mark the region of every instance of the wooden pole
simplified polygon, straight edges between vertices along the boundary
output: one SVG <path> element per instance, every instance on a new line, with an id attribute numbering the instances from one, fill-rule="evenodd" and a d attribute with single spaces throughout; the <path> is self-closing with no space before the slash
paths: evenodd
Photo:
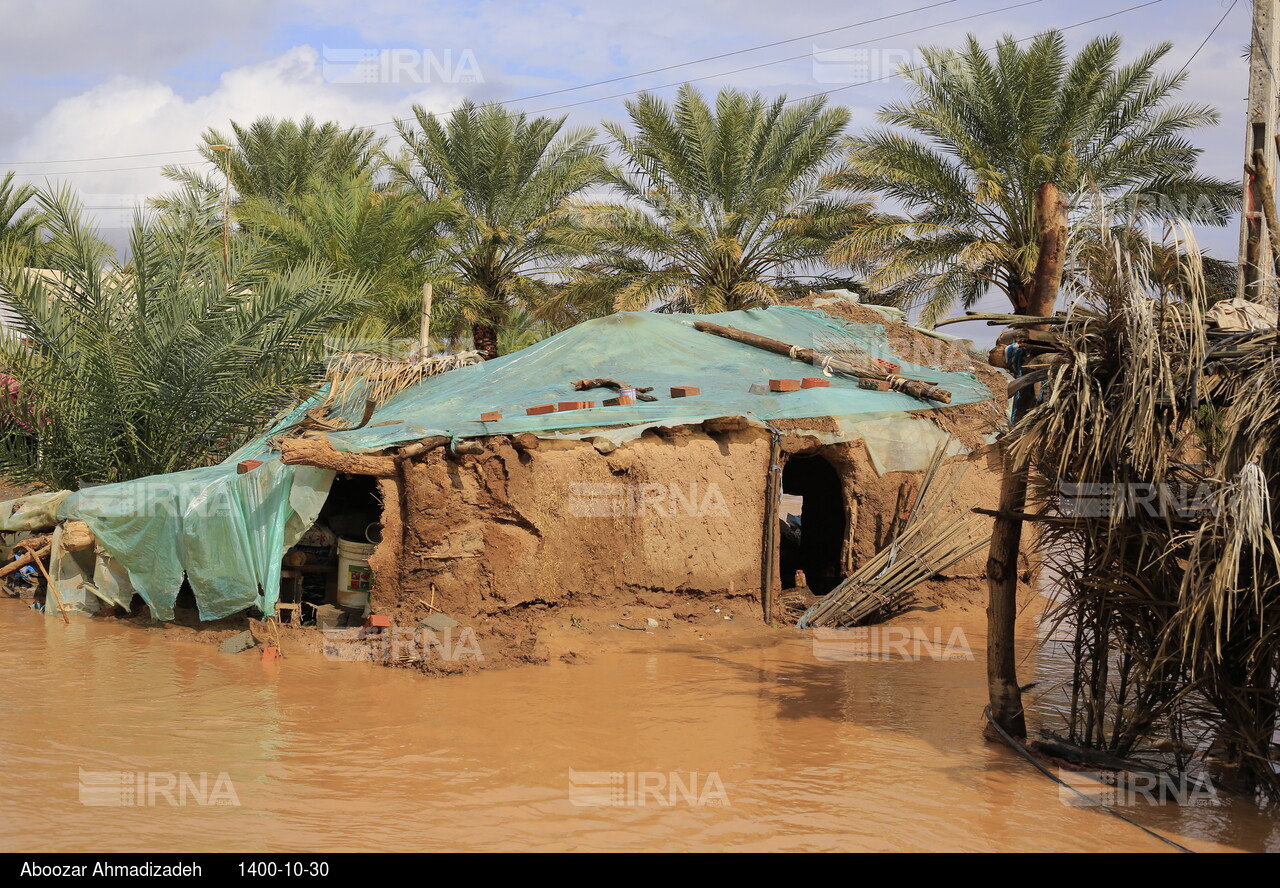
<path id="1" fill-rule="evenodd" d="M 426 360 L 430 353 L 429 340 L 433 295 L 433 285 L 429 281 L 423 284 L 422 297 L 422 310 L 419 345 L 419 356 L 421 360 Z"/>
<path id="2" fill-rule="evenodd" d="M 1277 75 L 1273 65 L 1280 64 L 1280 24 L 1277 20 L 1276 0 L 1254 0 L 1251 44 L 1245 156 L 1244 201 L 1241 217 L 1240 258 L 1240 275 L 1237 295 L 1261 303 L 1275 283 L 1270 254 L 1269 236 L 1265 216 L 1266 189 L 1269 183 L 1267 173 L 1276 169 Z M 1256 163 L 1258 151 L 1262 153 L 1262 163 Z"/>
<path id="3" fill-rule="evenodd" d="M 1026 738 L 1026 724 L 1016 672 L 1015 634 L 1017 610 L 1018 561 L 1023 521 L 1015 516 L 1025 511 L 1027 488 L 1027 466 L 1015 460 L 1006 446 L 998 516 L 994 521 L 986 568 L 988 577 L 988 627 L 987 666 L 991 717 L 1006 733 L 1020 740 Z M 1057 187 L 1046 182 L 1036 193 L 1035 218 L 1039 247 L 1039 254 L 1026 314 L 1036 317 L 1052 316 L 1063 272 L 1068 229 L 1067 207 Z M 1011 421 L 1014 426 L 1028 410 L 1028 397 L 1020 391 L 1015 398 Z"/>
<path id="4" fill-rule="evenodd" d="M 824 367 L 836 372 L 860 378 L 890 380 L 894 389 L 918 398 L 950 403 L 952 393 L 927 382 L 871 370 L 853 363 L 809 349 L 731 327 L 727 327 L 704 321 L 695 321 L 693 325 L 695 329 L 816 366 Z"/>
<path id="5" fill-rule="evenodd" d="M 48 571 L 46 570 L 40 557 L 35 557 L 34 563 L 43 575 L 46 581 L 48 591 L 54 596 L 60 614 L 64 620 L 64 624 L 69 625 L 70 621 L 66 611 L 65 606 L 58 590 Z M 18 548 L 27 548 L 24 544 L 20 543 Z M 27 551 L 36 554 L 35 550 L 27 549 Z"/>
<path id="6" fill-rule="evenodd" d="M 779 520 L 781 489 L 781 438 L 779 433 L 771 428 L 772 437 L 768 461 L 766 488 L 765 519 L 761 574 L 761 600 L 764 620 L 767 624 L 773 619 L 774 599 L 774 582 L 778 571 L 779 543 Z"/>

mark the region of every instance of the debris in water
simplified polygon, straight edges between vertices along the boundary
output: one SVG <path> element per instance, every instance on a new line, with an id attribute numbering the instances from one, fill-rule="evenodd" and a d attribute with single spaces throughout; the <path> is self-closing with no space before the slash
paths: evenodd
<path id="1" fill-rule="evenodd" d="M 227 639 L 219 645 L 219 651 L 225 653 L 236 654 L 247 650 L 255 646 L 256 642 L 253 635 L 248 629 Z"/>

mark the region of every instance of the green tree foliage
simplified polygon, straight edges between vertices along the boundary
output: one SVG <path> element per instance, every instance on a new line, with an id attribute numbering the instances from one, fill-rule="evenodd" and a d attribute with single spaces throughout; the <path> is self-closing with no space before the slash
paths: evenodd
<path id="1" fill-rule="evenodd" d="M 1038 251 L 1032 213 L 1035 192 L 1042 183 L 1055 182 L 1073 204 L 1088 203 L 1100 195 L 1119 224 L 1178 221 L 1223 226 L 1239 206 L 1239 186 L 1196 172 L 1200 151 L 1186 138 L 1189 131 L 1218 122 L 1218 113 L 1209 106 L 1173 102 L 1186 74 L 1161 74 L 1157 68 L 1172 46 L 1162 43 L 1122 65 L 1119 36 L 1095 38 L 1072 58 L 1060 33 L 1051 31 L 1022 46 L 1008 36 L 990 53 L 971 35 L 963 49 L 926 48 L 923 65 L 903 72 L 915 92 L 909 100 L 886 105 L 879 117 L 893 128 L 874 130 L 848 139 L 848 166 L 836 179 L 843 186 L 885 196 L 903 211 L 877 214 L 860 222 L 830 251 L 831 260 L 870 270 L 868 284 L 901 304 L 921 307 L 927 322 L 943 316 L 953 305 L 972 306 L 990 287 L 1005 293 L 1016 310 L 1024 310 Z"/>
<path id="2" fill-rule="evenodd" d="M 429 275 L 440 297 L 441 322 L 447 328 L 469 327 L 474 345 L 487 359 L 499 355 L 499 332 L 516 306 L 537 314 L 545 304 L 559 303 L 563 289 L 559 284 L 581 238 L 571 237 L 562 221 L 568 202 L 601 179 L 604 149 L 595 143 L 592 128 L 564 130 L 565 118 L 529 117 L 496 104 L 478 105 L 467 101 L 444 119 L 415 106 L 416 126 L 404 121 L 397 124 L 408 151 L 391 162 L 397 181 L 428 204 L 438 205 L 446 213 Z"/>
<path id="3" fill-rule="evenodd" d="M 655 306 L 678 310 L 710 312 L 766 305 L 803 293 L 811 286 L 831 286 L 823 272 L 822 259 L 836 238 L 869 212 L 871 205 L 832 185 L 828 175 L 838 157 L 838 140 L 850 117 L 846 108 L 827 108 L 822 97 L 789 104 L 783 96 L 772 99 L 731 90 L 720 91 L 712 108 L 698 91 L 685 85 L 673 104 L 647 93 L 628 103 L 631 130 L 612 122 L 605 128 L 622 162 L 610 168 L 606 180 L 624 200 L 580 205 L 572 223 L 583 239 L 579 249 L 596 254 L 584 270 L 589 292 L 613 309 L 634 310 Z M 794 279 L 806 272 L 819 272 L 805 284 Z"/>
<path id="4" fill-rule="evenodd" d="M 6 432 L 0 446 L 0 472 L 11 480 L 69 489 L 83 482 L 109 482 L 186 469 L 221 460 L 262 430 L 266 423 L 320 377 L 323 334 L 360 307 L 367 288 L 309 260 L 282 271 L 271 266 L 271 253 L 245 238 L 234 247 L 231 278 L 224 277 L 220 241 L 212 241 L 198 218 L 134 222 L 127 264 L 116 260 L 111 249 L 82 218 L 81 209 L 69 193 L 38 197 L 38 208 L 47 217 L 47 270 L 31 270 L 13 248 L 0 253 L 0 285 L 19 320 L 18 335 L 0 340 L 0 369 L 14 381 L 9 397 L 0 399 L 0 420 Z"/>
<path id="5" fill-rule="evenodd" d="M 225 168 L 237 198 L 255 197 L 278 202 L 307 189 L 341 186 L 360 174 L 376 172 L 381 162 L 381 150 L 385 140 L 377 138 L 372 130 L 344 127 L 333 121 L 318 124 L 309 115 L 301 121 L 263 117 L 244 127 L 232 121 L 230 136 L 213 129 L 206 130 L 198 149 L 203 158 L 219 172 L 211 174 L 179 166 L 166 166 L 164 176 L 182 185 L 221 192 Z M 213 150 L 217 144 L 231 147 L 229 152 Z"/>
<path id="6" fill-rule="evenodd" d="M 14 184 L 15 174 L 9 171 L 0 180 L 0 250 L 19 249 L 27 251 L 29 258 L 38 249 L 39 233 L 42 218 L 40 213 L 29 205 L 37 193 L 35 186 Z"/>

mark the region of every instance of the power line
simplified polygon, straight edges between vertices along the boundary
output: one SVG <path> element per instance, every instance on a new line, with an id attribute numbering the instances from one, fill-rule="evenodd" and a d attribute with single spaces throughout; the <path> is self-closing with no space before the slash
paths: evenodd
<path id="1" fill-rule="evenodd" d="M 514 102 L 546 97 L 627 80 L 710 61 L 782 45 L 899 17 L 953 3 L 958 0 L 942 0 L 929 5 L 860 22 L 743 49 L 718 54 L 687 62 L 656 68 L 581 85 L 554 90 L 496 103 L 504 105 Z M 396 121 L 367 125 L 370 128 L 395 124 Z"/>
<path id="2" fill-rule="evenodd" d="M 1233 0 L 1230 6 L 1197 48 L 1183 65 L 1175 79 L 1182 76 L 1198 55 L 1217 32 L 1226 19 L 1238 4 L 1239 0 Z"/>
<path id="3" fill-rule="evenodd" d="M 793 56 L 702 76 L 664 84 L 658 86 L 626 91 L 540 109 L 528 113 L 540 114 L 588 105 L 623 97 L 632 96 L 647 91 L 665 89 L 687 83 L 694 83 L 797 60 L 810 57 L 812 52 L 800 55 Z M 832 51 L 864 45 L 868 43 L 909 35 L 934 28 L 987 16 L 1010 10 L 1040 3 L 1045 0 L 1025 0 L 1017 3 L 919 27 L 867 40 L 835 47 L 825 51 Z M 48 171 L 41 173 L 22 173 L 18 175 L 44 175 L 49 176 L 86 174 L 104 172 L 135 171 L 164 168 L 163 166 L 145 165 L 139 166 L 76 171 Z M 549 95 L 571 91 L 567 89 L 495 103 L 503 106 L 518 101 L 523 101 L 543 95 Z M 452 110 L 440 113 L 439 117 L 446 117 L 456 112 Z M 372 124 L 352 129 L 369 128 L 388 124 Z M 587 88 L 597 84 L 585 84 L 571 89 Z M 829 33 L 834 30 L 843 30 L 854 26 L 847 26 L 840 29 L 832 29 L 825 33 Z M 750 50 L 743 50 L 733 53 L 727 53 L 722 55 L 738 54 Z M 615 81 L 629 78 L 614 78 Z M 1163 2 L 1163 0 L 1153 0 L 1153 2 Z M 806 39 L 805 36 L 793 39 Z M 927 9 L 933 7 L 922 7 L 919 9 Z M 789 40 L 778 43 L 794 42 Z M 668 66 L 666 70 L 676 66 Z"/>
<path id="4" fill-rule="evenodd" d="M 568 87 L 495 102 L 499 105 L 506 105 L 575 91 L 608 84 L 742 54 L 867 25 L 924 11 L 957 2 L 959 0 L 939 0 L 933 3 L 911 9 L 821 31 L 748 47 L 675 64 Z M 69 159 L 12 161 L 0 161 L 0 166 L 9 166 L 99 161 L 159 156 L 171 154 L 197 153 L 199 149 L 187 148 L 163 151 Z M 396 124 L 395 120 L 355 127 L 351 129 L 372 128 Z M 124 169 L 144 169 L 153 167 L 133 167 Z M 121 170 L 95 170 L 94 172 L 108 172 Z M 22 175 L 40 175 L 39 172 Z"/>
<path id="5" fill-rule="evenodd" d="M 912 73 L 923 70 L 929 66 L 921 65 L 913 68 L 909 67 L 895 73 L 842 86 L 787 100 L 787 105 L 811 99 L 819 96 L 826 97 L 845 90 L 893 79 L 907 73 Z M 1066 31 L 1081 27 L 1165 2 L 1165 0 L 1147 0 L 1149 1 L 1107 14 L 1088 19 L 1069 25 L 1049 30 Z M 112 172 L 162 169 L 163 166 L 146 165 L 142 166 L 72 171 L 47 171 L 43 173 L 20 173 L 19 175 L 65 176 Z M 529 113 L 540 114 L 550 112 L 637 94 L 647 90 L 641 89 L 599 97 L 578 102 L 545 108 Z M 889 36 L 900 36 L 959 21 L 992 14 L 1036 2 L 1041 2 L 1041 0 L 1028 0 L 1026 2 L 970 15 L 952 21 L 937 23 Z M 694 82 L 725 75 L 721 73 L 692 79 L 682 82 Z M 1033 35 L 1012 41 L 1016 43 L 1023 43 L 1035 39 L 1038 35 Z M 986 47 L 986 51 L 995 51 L 997 46 Z M 679 84 L 666 84 L 663 88 Z M 763 67 L 763 64 L 750 67 Z M 792 61 L 794 57 L 783 60 Z"/>
<path id="6" fill-rule="evenodd" d="M 658 90 L 730 75 L 773 65 L 810 57 L 811 53 L 781 59 L 676 82 L 672 82 L 653 87 L 608 95 L 578 102 L 540 109 L 529 113 L 540 114 L 637 94 L 643 92 Z M 830 48 L 820 52 L 828 52 L 860 46 L 879 41 L 912 34 L 933 28 L 970 20 L 1018 8 L 1044 2 L 1044 0 L 1024 0 L 1018 3 L 920 27 L 872 39 Z"/>
<path id="7" fill-rule="evenodd" d="M 892 79 L 907 73 L 914 73 L 926 69 L 928 65 L 921 65 L 914 68 L 905 68 L 899 72 L 870 80 L 862 81 L 796 98 L 787 100 L 788 104 L 807 100 L 819 96 L 827 97 L 833 93 L 860 86 Z M 1164 0 L 1149 0 L 1149 1 L 1104 15 L 1085 20 L 1074 24 L 1048 30 L 1066 31 L 1111 18 L 1164 2 Z M 1012 42 L 1017 44 L 1036 39 L 1039 35 L 1034 35 L 1018 39 Z M 996 51 L 999 45 L 988 47 L 983 51 Z"/>

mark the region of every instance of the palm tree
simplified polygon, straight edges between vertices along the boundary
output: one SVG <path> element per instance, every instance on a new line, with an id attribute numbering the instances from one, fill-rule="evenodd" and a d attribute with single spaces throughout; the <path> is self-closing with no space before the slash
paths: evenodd
<path id="1" fill-rule="evenodd" d="M 21 245 L 25 249 L 34 251 L 39 241 L 39 234 L 42 218 L 36 210 L 25 207 L 37 193 L 37 189 L 29 185 L 14 185 L 15 174 L 11 171 L 6 173 L 0 181 L 0 250 L 13 246 Z"/>
<path id="2" fill-rule="evenodd" d="M 613 122 L 605 127 L 623 162 L 609 169 L 607 180 L 625 201 L 580 206 L 573 226 L 590 237 L 581 245 L 586 251 L 594 240 L 603 246 L 584 271 L 598 278 L 588 289 L 624 311 L 651 307 L 709 312 L 770 304 L 831 282 L 822 275 L 803 284 L 792 277 L 806 270 L 822 270 L 822 259 L 836 237 L 869 211 L 870 205 L 831 185 L 828 174 L 837 158 L 839 137 L 849 120 L 847 108 L 826 108 L 822 96 L 789 105 L 784 95 L 771 100 L 733 90 L 721 90 L 712 109 L 698 91 L 685 84 L 672 105 L 646 92 L 627 104 L 634 133 Z"/>
<path id="3" fill-rule="evenodd" d="M 422 287 L 427 275 L 427 263 L 434 254 L 438 229 L 447 213 L 438 202 L 424 202 L 408 191 L 376 191 L 368 171 L 327 186 L 314 185 L 295 190 L 279 201 L 257 196 L 243 199 L 236 213 L 243 230 L 276 248 L 276 262 L 285 268 L 305 261 L 317 261 L 339 274 L 369 282 L 369 307 L 340 334 L 374 338 L 416 337 L 419 331 Z"/>
<path id="4" fill-rule="evenodd" d="M 604 148 L 594 143 L 594 130 L 585 128 L 563 131 L 565 118 L 529 117 L 494 104 L 479 106 L 467 100 L 443 120 L 415 105 L 417 128 L 400 120 L 396 125 L 408 151 L 390 162 L 397 180 L 426 202 L 440 205 L 447 213 L 439 249 L 429 273 L 445 303 L 442 307 L 469 326 L 474 346 L 486 359 L 498 356 L 498 332 L 513 307 L 521 306 L 535 312 L 558 293 L 557 282 L 541 274 L 550 271 L 563 277 L 565 261 L 575 253 L 561 220 L 569 201 L 600 180 Z"/>
<path id="5" fill-rule="evenodd" d="M 109 482 L 181 470 L 220 461 L 261 431 L 271 418 L 320 378 L 323 333 L 359 308 L 366 288 L 312 261 L 283 272 L 273 270 L 269 255 L 247 239 L 234 245 L 230 280 L 224 276 L 220 241 L 209 239 L 203 225 L 136 220 L 132 233 L 127 264 L 114 260 L 112 248 L 83 221 L 80 205 L 66 191 L 37 198 L 49 235 L 44 273 L 26 268 L 18 250 L 0 251 L 0 288 L 7 293 L 22 336 L 0 339 L 0 370 L 18 383 L 20 396 L 0 399 L 0 423 L 29 432 L 0 439 L 0 475 L 55 488 L 74 488 L 81 482 Z"/>
<path id="6" fill-rule="evenodd" d="M 176 165 L 166 166 L 162 174 L 180 184 L 220 192 L 224 168 L 238 197 L 256 197 L 281 203 L 291 194 L 308 187 L 335 187 L 348 182 L 354 176 L 378 171 L 383 143 L 370 129 L 345 128 L 332 120 L 319 125 L 308 115 L 301 122 L 262 116 L 246 127 L 231 122 L 232 138 L 212 128 L 203 134 L 199 152 L 218 172 L 209 175 Z M 232 151 L 224 153 L 213 149 L 220 145 L 230 146 Z"/>
<path id="7" fill-rule="evenodd" d="M 899 205 L 904 214 L 879 213 L 856 224 L 829 254 L 833 261 L 871 270 L 867 283 L 900 304 L 921 308 L 927 324 L 941 317 L 957 302 L 969 308 L 992 287 L 1006 295 L 1017 312 L 1025 310 L 1039 250 L 1033 223 L 1034 194 L 1043 183 L 1055 183 L 1073 207 L 1102 197 L 1121 226 L 1152 221 L 1225 225 L 1240 203 L 1237 185 L 1196 172 L 1200 151 L 1185 138 L 1188 131 L 1218 122 L 1218 113 L 1209 106 L 1171 102 L 1186 74 L 1161 74 L 1155 70 L 1172 45 L 1160 44 L 1127 64 L 1120 64 L 1121 39 L 1114 35 L 1094 39 L 1070 59 L 1061 33 L 1048 31 L 1023 48 L 1009 36 L 989 53 L 971 35 L 962 50 L 925 49 L 923 66 L 902 72 L 915 90 L 912 99 L 883 107 L 880 120 L 898 129 L 875 130 L 848 140 L 848 165 L 836 179 L 843 186 L 880 194 Z"/>

